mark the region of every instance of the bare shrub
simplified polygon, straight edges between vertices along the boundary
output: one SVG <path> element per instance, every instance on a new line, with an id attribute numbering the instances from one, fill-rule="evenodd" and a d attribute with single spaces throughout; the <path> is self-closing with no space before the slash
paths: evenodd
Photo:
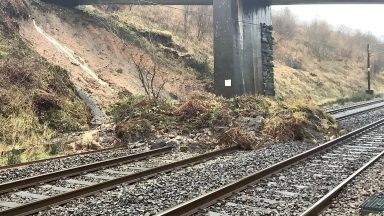
<path id="1" fill-rule="evenodd" d="M 239 145 L 242 149 L 246 150 L 250 150 L 253 149 L 253 148 L 256 143 L 256 141 L 254 137 L 253 137 L 248 133 L 244 131 L 239 128 L 231 128 L 224 133 L 220 136 L 217 143 L 218 145 L 229 146 Z"/>
<path id="2" fill-rule="evenodd" d="M 146 95 L 150 98 L 156 100 L 160 98 L 161 94 L 164 90 L 165 86 L 168 81 L 166 77 L 166 72 L 160 68 L 156 62 L 151 60 L 147 58 L 142 54 L 135 57 L 135 56 L 132 57 L 134 65 L 135 65 L 137 73 L 142 85 Z"/>
<path id="3" fill-rule="evenodd" d="M 331 34 L 332 32 L 328 23 L 321 21 L 316 20 L 311 23 L 307 29 L 308 33 L 308 39 L 312 52 L 312 54 L 320 60 L 326 59 L 329 55 L 332 50 L 331 38 Z"/>
<path id="4" fill-rule="evenodd" d="M 208 34 L 213 32 L 213 27 L 212 29 L 213 24 L 213 20 L 212 16 L 208 16 L 212 13 L 212 8 L 207 6 L 197 6 L 196 8 L 196 12 L 193 17 L 197 27 L 197 38 L 200 40 L 205 38 Z"/>
<path id="5" fill-rule="evenodd" d="M 198 116 L 199 114 L 206 113 L 209 111 L 209 104 L 201 100 L 192 99 L 180 106 L 174 113 L 182 119 L 187 119 Z"/>
<path id="6" fill-rule="evenodd" d="M 294 38 L 292 37 L 295 36 L 297 25 L 296 17 L 294 16 L 290 10 L 287 7 L 277 13 L 273 16 L 273 24 L 275 31 L 285 38 L 288 39 Z"/>

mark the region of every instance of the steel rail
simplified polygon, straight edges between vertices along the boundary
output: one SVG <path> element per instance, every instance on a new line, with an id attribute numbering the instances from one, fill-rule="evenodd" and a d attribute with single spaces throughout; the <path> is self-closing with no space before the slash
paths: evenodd
<path id="1" fill-rule="evenodd" d="M 114 188 L 121 184 L 126 183 L 133 183 L 141 180 L 147 178 L 158 175 L 160 173 L 170 172 L 170 171 L 181 168 L 198 163 L 199 163 L 217 156 L 233 152 L 240 149 L 239 145 L 228 148 L 204 154 L 194 157 L 157 167 L 147 170 L 111 180 L 90 186 L 89 186 L 61 194 L 45 199 L 40 200 L 17 207 L 5 210 L 0 212 L 0 216 L 18 216 L 31 214 L 36 213 L 47 208 L 51 206 L 65 203 L 75 198 L 81 197 L 88 196 L 102 190 L 106 190 Z"/>
<path id="2" fill-rule="evenodd" d="M 172 147 L 165 147 L 163 148 L 154 150 L 136 154 L 111 159 L 93 163 L 68 169 L 63 170 L 49 173 L 17 180 L 0 184 L 0 194 L 3 194 L 12 191 L 32 186 L 41 183 L 53 181 L 61 178 L 79 175 L 83 173 L 102 169 L 103 168 L 114 166 L 120 164 L 142 159 L 172 151 Z"/>
<path id="3" fill-rule="evenodd" d="M 384 99 L 381 100 L 371 101 L 370 102 L 354 105 L 349 106 L 341 108 L 334 109 L 327 111 L 325 111 L 329 114 L 334 114 L 342 112 L 349 110 L 350 110 L 366 106 L 378 103 L 384 102 Z"/>
<path id="4" fill-rule="evenodd" d="M 340 116 L 335 118 L 336 120 L 340 120 L 345 119 L 352 116 L 368 112 L 373 111 L 384 108 L 384 105 L 379 106 L 368 109 L 363 110 L 356 112 Z"/>
<path id="5" fill-rule="evenodd" d="M 92 151 L 88 151 L 75 154 L 63 155 L 64 156 L 53 157 L 45 159 L 38 160 L 27 162 L 10 165 L 2 166 L 0 166 L 0 170 L 4 170 L 7 169 L 20 167 L 30 165 L 37 163 L 41 163 L 44 162 L 58 159 L 62 159 L 71 157 L 84 155 L 96 153 L 101 153 L 103 152 L 128 148 L 125 146 L 116 146 L 118 147 L 114 147 L 97 150 Z"/>
<path id="6" fill-rule="evenodd" d="M 325 209 L 331 203 L 334 198 L 336 198 L 343 188 L 349 183 L 357 176 L 365 170 L 372 165 L 384 155 L 384 151 L 381 152 L 381 153 L 372 159 L 358 170 L 351 175 L 341 183 L 332 190 L 329 192 L 324 196 L 317 202 L 300 215 L 303 216 L 315 216 L 317 215 Z"/>
<path id="7" fill-rule="evenodd" d="M 234 193 L 241 191 L 252 185 L 258 181 L 297 163 L 307 158 L 323 151 L 345 140 L 363 132 L 371 130 L 384 124 L 384 119 L 380 120 L 358 129 L 350 133 L 328 142 L 309 150 L 285 160 L 277 163 L 257 172 L 244 177 L 237 181 L 230 183 L 219 188 L 183 203 L 158 214 L 158 216 L 174 216 L 191 215 L 195 213 L 199 210 L 210 206 L 219 201 L 228 197 Z"/>

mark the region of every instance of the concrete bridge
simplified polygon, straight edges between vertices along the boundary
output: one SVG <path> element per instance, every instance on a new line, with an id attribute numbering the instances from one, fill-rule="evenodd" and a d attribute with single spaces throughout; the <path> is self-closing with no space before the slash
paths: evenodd
<path id="1" fill-rule="evenodd" d="M 214 78 L 215 94 L 228 97 L 245 94 L 258 94 L 274 96 L 275 95 L 273 65 L 273 53 L 271 5 L 315 4 L 383 4 L 384 0 L 50 0 L 53 1 L 62 1 L 85 5 L 90 4 L 123 4 L 146 5 L 160 4 L 163 5 L 213 5 L 214 35 Z"/>

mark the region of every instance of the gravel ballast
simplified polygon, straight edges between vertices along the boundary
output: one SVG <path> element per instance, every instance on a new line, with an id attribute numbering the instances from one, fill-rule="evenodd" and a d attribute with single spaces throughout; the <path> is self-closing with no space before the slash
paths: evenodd
<path id="1" fill-rule="evenodd" d="M 321 215 L 326 216 L 341 216 L 360 215 L 360 205 L 364 203 L 369 197 L 377 192 L 384 193 L 384 158 L 380 158 L 374 165 L 363 172 L 348 184 L 342 191 L 337 198 L 333 200 L 331 204 Z M 380 214 L 384 216 L 384 213 Z"/>
<path id="2" fill-rule="evenodd" d="M 384 127 L 381 127 L 357 139 L 349 140 L 339 144 L 326 152 L 315 156 L 283 170 L 265 179 L 260 180 L 259 182 L 243 191 L 207 209 L 204 213 L 208 215 L 213 215 L 216 213 L 226 215 L 299 215 L 314 203 L 340 183 L 372 158 L 381 152 L 384 148 L 383 137 Z"/>
<path id="3" fill-rule="evenodd" d="M 210 161 L 167 174 L 163 174 L 148 180 L 131 185 L 123 185 L 114 190 L 108 191 L 98 195 L 73 201 L 62 207 L 54 207 L 47 211 L 41 213 L 44 215 L 66 215 L 70 214 L 81 215 L 91 215 L 95 214 L 104 215 L 148 215 L 156 213 L 188 200 L 194 197 L 219 187 L 232 181 L 282 160 L 288 158 L 314 146 L 300 142 L 287 144 L 279 144 L 259 150 L 247 152 L 240 152 L 220 157 Z"/>
<path id="4" fill-rule="evenodd" d="M 76 155 L 64 158 L 50 160 L 29 165 L 2 170 L 0 170 L 0 183 L 4 183 L 10 181 L 24 178 L 51 172 L 59 171 L 65 169 L 105 160 L 120 157 L 127 156 L 131 154 L 138 153 L 145 150 L 141 148 L 136 149 L 128 148 L 121 149 L 103 152 L 97 153 L 93 153 L 82 155 Z"/>
<path id="5" fill-rule="evenodd" d="M 339 127 L 347 129 L 348 131 L 352 131 L 357 129 L 374 122 L 384 117 L 384 109 L 379 109 L 377 110 L 365 113 L 355 115 L 338 121 L 339 123 Z"/>

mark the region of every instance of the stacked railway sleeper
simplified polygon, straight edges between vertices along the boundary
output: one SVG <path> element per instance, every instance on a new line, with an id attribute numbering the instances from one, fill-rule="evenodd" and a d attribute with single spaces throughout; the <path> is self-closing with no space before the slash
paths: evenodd
<path id="1" fill-rule="evenodd" d="M 384 154 L 384 119 L 378 121 L 335 140 L 329 142 L 298 155 L 247 176 L 239 180 L 185 202 L 162 213 L 159 215 L 188 215 L 196 213 L 199 215 L 302 215 L 317 215 L 327 203 L 325 201 L 312 207 L 311 206 L 321 199 L 336 187 L 340 188 L 339 184 L 350 178 L 351 175 L 367 167 L 367 162 L 375 161 Z"/>

